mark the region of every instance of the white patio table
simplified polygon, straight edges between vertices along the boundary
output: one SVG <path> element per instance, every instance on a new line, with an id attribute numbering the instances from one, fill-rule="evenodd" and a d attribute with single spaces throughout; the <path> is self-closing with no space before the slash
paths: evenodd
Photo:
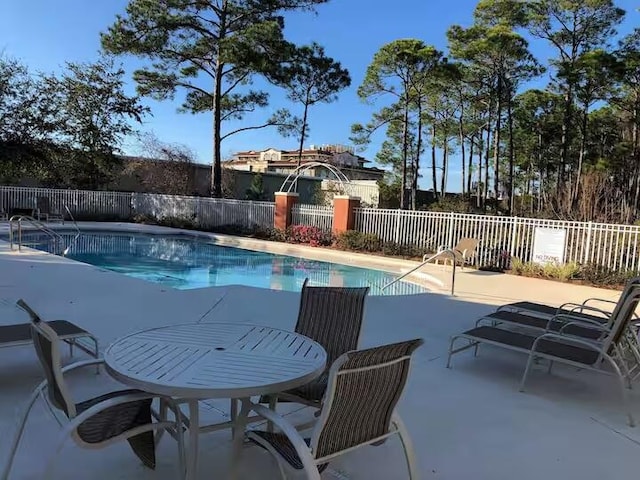
<path id="1" fill-rule="evenodd" d="M 279 392 L 304 385 L 322 373 L 326 363 L 326 352 L 319 344 L 300 334 L 263 326 L 226 323 L 200 323 L 161 327 L 134 333 L 117 340 L 106 348 L 104 356 L 107 371 L 116 379 L 127 386 L 149 392 L 183 399 L 189 406 L 189 442 L 186 478 L 192 480 L 196 479 L 198 460 L 198 438 L 200 433 L 198 400 L 220 398 L 238 399 L 248 406 L 250 397 Z M 213 426 L 210 430 L 231 426 L 240 430 L 234 441 L 234 460 L 242 446 L 244 424 L 234 423 L 232 413 L 232 421 Z"/>

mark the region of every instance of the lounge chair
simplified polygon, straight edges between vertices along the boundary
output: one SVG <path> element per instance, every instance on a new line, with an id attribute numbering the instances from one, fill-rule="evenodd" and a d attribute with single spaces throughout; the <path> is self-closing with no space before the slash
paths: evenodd
<path id="1" fill-rule="evenodd" d="M 463 267 L 475 256 L 475 251 L 480 241 L 474 238 L 461 238 L 456 245 L 450 250 L 454 253 L 456 263 Z M 445 264 L 452 261 L 451 255 L 449 253 L 445 253 L 447 248 L 443 246 L 439 246 L 437 255 L 433 259 L 434 263 L 438 263 L 442 260 L 444 260 Z M 426 261 L 429 255 L 423 256 L 423 261 Z"/>
<path id="2" fill-rule="evenodd" d="M 76 347 L 82 350 L 94 358 L 98 358 L 99 352 L 99 346 L 97 338 L 94 335 L 72 323 L 65 320 L 53 320 L 46 323 L 55 333 L 59 339 L 69 345 L 69 353 L 73 357 L 73 348 Z M 28 345 L 32 344 L 31 324 L 27 323 L 20 324 L 4 325 L 0 326 L 0 348 Z M 40 322 L 42 318 L 23 300 L 19 300 L 16 305 L 28 313 L 32 321 Z"/>
<path id="3" fill-rule="evenodd" d="M 248 438 L 269 451 L 277 460 L 282 478 L 286 478 L 286 470 L 305 471 L 307 480 L 320 480 L 320 474 L 332 459 L 362 446 L 383 444 L 390 436 L 398 435 L 402 443 L 408 467 L 409 479 L 416 480 L 419 476 L 410 437 L 395 409 L 398 401 L 404 389 L 409 372 L 412 353 L 424 342 L 421 338 L 409 341 L 357 351 L 348 352 L 340 356 L 331 366 L 328 377 L 328 384 L 319 418 L 309 439 L 303 439 L 295 428 L 275 412 L 262 405 L 251 404 L 247 412 L 244 407 L 241 416 L 248 415 L 252 410 L 278 426 L 282 433 L 274 433 L 267 431 L 248 431 Z"/>
<path id="4" fill-rule="evenodd" d="M 36 207 L 34 212 L 34 216 L 38 221 L 42 221 L 43 219 L 47 222 L 52 221 L 61 221 L 64 225 L 64 216 L 61 212 L 52 210 L 50 203 L 50 199 L 47 197 L 38 197 L 36 200 Z"/>
<path id="5" fill-rule="evenodd" d="M 621 372 L 627 364 L 619 359 L 624 356 L 620 344 L 631 322 L 640 297 L 640 289 L 633 289 L 622 305 L 611 319 L 611 327 L 601 326 L 605 333 L 599 342 L 557 332 L 549 332 L 538 335 L 531 335 L 491 326 L 480 326 L 452 337 L 448 355 L 447 367 L 450 368 L 452 355 L 470 348 L 475 348 L 481 344 L 487 344 L 529 354 L 529 359 L 522 378 L 520 390 L 524 391 L 525 384 L 534 359 L 543 358 L 550 361 L 549 371 L 554 362 L 564 363 L 583 369 L 612 374 L 603 368 L 605 364 L 609 365 L 620 381 L 623 399 L 627 405 L 627 396 L 625 378 L 629 378 L 629 372 Z M 456 341 L 461 339 L 467 341 L 466 345 L 454 349 Z M 635 423 L 632 413 L 628 411 L 629 423 L 633 427 Z M 567 324 L 569 325 L 584 325 L 578 321 Z M 596 325 L 590 324 L 593 329 Z"/>
<path id="6" fill-rule="evenodd" d="M 307 278 L 303 284 L 297 322 L 295 328 L 295 332 L 302 334 L 318 342 L 327 351 L 327 369 L 317 379 L 306 385 L 295 389 L 261 398 L 261 403 L 269 402 L 270 408 L 275 410 L 278 401 L 283 401 L 299 403 L 320 409 L 321 402 L 327 387 L 329 370 L 333 362 L 345 352 L 357 349 L 363 320 L 365 301 L 369 291 L 369 287 L 346 288 L 342 287 L 309 287 Z"/>
<path id="7" fill-rule="evenodd" d="M 595 298 L 588 298 L 581 303 L 575 303 L 571 302 L 565 303 L 558 307 L 539 303 L 524 301 L 507 304 L 498 307 L 498 311 L 507 311 L 518 312 L 547 318 L 555 316 L 559 314 L 569 314 L 573 316 L 578 316 L 584 319 L 603 323 L 607 323 L 612 312 L 588 304 L 591 303 L 604 303 L 612 305 L 619 305 L 625 298 L 634 286 L 640 285 L 640 277 L 634 277 L 627 282 L 617 301 L 607 299 Z"/>
<path id="8" fill-rule="evenodd" d="M 71 436 L 77 445 L 83 448 L 92 449 L 102 448 L 124 439 L 128 441 L 132 449 L 146 467 L 153 469 L 156 461 L 155 452 L 154 429 L 173 429 L 178 442 L 180 473 L 184 472 L 184 455 L 181 414 L 178 408 L 173 408 L 175 420 L 152 423 L 151 401 L 159 396 L 136 390 L 125 390 L 112 392 L 77 403 L 73 399 L 65 379 L 65 374 L 83 367 L 103 364 L 102 358 L 76 363 L 62 368 L 60 350 L 60 338 L 47 322 L 34 318 L 30 326 L 36 351 L 45 373 L 46 379 L 35 388 L 28 400 L 21 416 L 19 426 L 9 450 L 9 457 L 4 464 L 0 480 L 7 480 L 11 470 L 13 461 L 29 414 L 37 398 L 41 396 L 47 403 L 52 413 L 61 426 L 66 423 L 53 454 L 47 459 L 45 472 L 49 473 L 67 438 Z M 39 462 L 43 459 L 40 451 L 35 454 Z M 164 401 L 171 403 L 171 399 L 164 398 Z"/>

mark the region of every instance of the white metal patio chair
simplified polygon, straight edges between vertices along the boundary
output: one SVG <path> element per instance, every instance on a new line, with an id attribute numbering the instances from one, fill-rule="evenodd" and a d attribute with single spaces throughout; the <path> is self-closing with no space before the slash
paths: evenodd
<path id="1" fill-rule="evenodd" d="M 29 398 L 19 419 L 19 424 L 9 449 L 9 457 L 4 463 L 0 480 L 7 480 L 30 412 L 37 399 L 41 397 L 58 423 L 63 427 L 60 437 L 52 454 L 46 462 L 44 478 L 48 478 L 54 465 L 55 460 L 69 436 L 82 448 L 91 449 L 100 449 L 122 440 L 127 440 L 133 451 L 148 468 L 154 469 L 156 464 L 154 430 L 161 429 L 171 430 L 178 443 L 179 468 L 180 476 L 184 475 L 184 452 L 182 418 L 179 408 L 172 408 L 175 417 L 175 421 L 152 422 L 152 401 L 160 396 L 137 390 L 114 391 L 75 404 L 64 377 L 67 373 L 88 366 L 95 366 L 103 363 L 102 358 L 80 362 L 61 368 L 60 340 L 57 334 L 47 323 L 35 318 L 31 324 L 33 340 L 37 354 L 45 372 L 46 379 L 35 388 Z M 172 399 L 162 398 L 171 405 Z"/>
<path id="2" fill-rule="evenodd" d="M 321 413 L 310 438 L 304 440 L 296 428 L 275 412 L 262 405 L 250 404 L 244 406 L 240 416 L 248 416 L 251 410 L 273 423 L 281 430 L 277 433 L 253 430 L 247 433 L 248 438 L 268 450 L 277 460 L 282 478 L 286 478 L 286 469 L 305 472 L 308 480 L 320 480 L 320 474 L 332 459 L 363 446 L 381 444 L 394 435 L 398 435 L 402 443 L 408 467 L 409 479 L 415 480 L 419 477 L 412 445 L 409 435 L 395 409 L 398 401 L 404 389 L 409 372 L 412 353 L 424 342 L 421 338 L 409 341 L 376 347 L 364 350 L 347 352 L 338 358 L 331 367 Z"/>

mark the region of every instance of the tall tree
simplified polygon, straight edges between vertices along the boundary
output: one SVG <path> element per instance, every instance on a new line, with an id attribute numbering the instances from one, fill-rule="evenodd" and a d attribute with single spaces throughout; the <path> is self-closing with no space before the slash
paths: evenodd
<path id="1" fill-rule="evenodd" d="M 433 71 L 442 57 L 442 53 L 430 46 L 425 45 L 422 41 L 414 39 L 403 39 L 386 44 L 375 54 L 372 62 L 368 67 L 363 81 L 358 90 L 359 97 L 365 101 L 371 102 L 382 96 L 389 96 L 393 102 L 391 106 L 384 107 L 366 126 L 357 124 L 352 127 L 352 133 L 361 139 L 369 137 L 374 131 L 393 121 L 400 121 L 402 126 L 401 208 L 407 208 L 408 169 L 410 157 L 411 117 L 415 109 L 417 88 L 422 90 L 425 80 Z"/>
<path id="2" fill-rule="evenodd" d="M 351 80 L 348 70 L 342 67 L 340 63 L 325 55 L 324 48 L 315 42 L 310 45 L 298 48 L 295 52 L 280 78 L 284 78 L 285 82 L 279 85 L 286 89 L 288 99 L 302 105 L 303 111 L 299 132 L 298 166 L 300 167 L 304 143 L 308 134 L 308 116 L 310 107 L 319 103 L 330 103 L 336 100 L 338 92 L 350 86 Z"/>
<path id="3" fill-rule="evenodd" d="M 589 51 L 602 47 L 606 47 L 609 41 L 616 33 L 616 28 L 625 15 L 625 11 L 615 6 L 613 0 L 537 0 L 533 2 L 522 2 L 526 6 L 527 18 L 527 27 L 532 35 L 547 40 L 558 54 L 550 63 L 564 74 L 555 77 L 556 87 L 564 97 L 560 163 L 557 186 L 558 193 L 562 188 L 568 170 L 572 165 L 571 146 L 573 142 L 575 89 L 579 78 L 577 60 Z"/>
<path id="4" fill-rule="evenodd" d="M 108 183 L 115 167 L 120 163 L 116 154 L 125 138 L 135 132 L 134 123 L 141 123 L 143 118 L 150 110 L 142 105 L 139 97 L 127 95 L 124 89 L 124 70 L 109 59 L 102 59 L 93 64 L 75 63 L 68 63 L 66 71 L 59 77 L 53 76 L 45 77 L 44 86 L 46 94 L 53 99 L 58 110 L 56 132 L 56 142 L 68 149 L 68 155 L 77 159 L 70 167 L 67 173 L 79 186 L 87 188 L 97 188 Z"/>
<path id="5" fill-rule="evenodd" d="M 284 22 L 282 12 L 297 10 L 308 10 L 328 0 L 130 0 L 124 16 L 118 16 L 115 22 L 102 37 L 102 46 L 106 51 L 117 54 L 130 54 L 149 60 L 151 64 L 135 72 L 134 76 L 140 93 L 159 100 L 172 99 L 180 88 L 187 91 L 181 110 L 193 113 L 213 111 L 213 153 L 212 194 L 216 197 L 221 197 L 221 142 L 235 133 L 273 126 L 285 126 L 290 125 L 288 111 L 277 112 L 263 124 L 244 126 L 223 132 L 222 125 L 231 120 L 243 120 L 246 114 L 268 105 L 268 93 L 249 88 L 256 73 L 271 78 L 281 73 L 280 65 L 292 54 L 293 47 L 283 36 Z"/>

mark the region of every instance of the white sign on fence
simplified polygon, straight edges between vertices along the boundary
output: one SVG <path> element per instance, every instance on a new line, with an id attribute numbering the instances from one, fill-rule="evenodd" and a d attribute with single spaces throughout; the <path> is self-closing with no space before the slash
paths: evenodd
<path id="1" fill-rule="evenodd" d="M 564 258 L 566 235 L 566 229 L 535 227 L 534 241 L 532 262 L 542 264 L 551 263 L 564 264 Z"/>

